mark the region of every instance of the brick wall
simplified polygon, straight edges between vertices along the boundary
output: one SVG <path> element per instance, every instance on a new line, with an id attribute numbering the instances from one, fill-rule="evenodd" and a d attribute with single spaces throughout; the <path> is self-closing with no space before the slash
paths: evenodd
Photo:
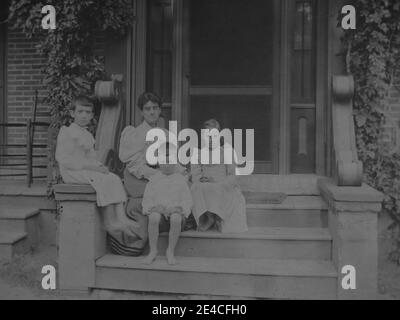
<path id="1" fill-rule="evenodd" d="M 26 39 L 22 33 L 14 31 L 8 31 L 7 56 L 7 118 L 8 122 L 25 122 L 27 118 L 32 118 L 35 89 L 39 94 L 39 100 L 43 99 L 45 92 L 42 81 L 41 67 L 46 60 L 37 55 L 35 47 L 38 41 Z M 21 129 L 9 129 L 8 138 L 8 143 L 24 143 Z M 42 116 L 37 121 L 48 120 L 44 116 L 48 111 L 48 107 L 39 102 L 37 113 Z M 38 140 L 45 138 L 43 130 L 38 130 Z"/>
<path id="2" fill-rule="evenodd" d="M 28 118 L 32 118 L 33 114 L 35 91 L 38 91 L 37 121 L 48 121 L 48 107 L 41 102 L 45 95 L 45 89 L 42 84 L 41 66 L 45 63 L 45 59 L 39 56 L 36 52 L 35 46 L 38 40 L 32 39 L 27 39 L 22 32 L 16 31 L 8 30 L 7 35 L 7 57 L 6 61 L 7 71 L 7 93 L 6 106 L 7 116 L 6 121 L 9 123 L 25 123 Z M 26 144 L 26 128 L 7 128 L 7 144 Z M 47 129 L 42 127 L 35 127 L 34 144 L 47 144 Z M 7 154 L 25 154 L 27 149 L 21 148 L 8 148 Z M 22 158 L 9 158 L 8 163 L 20 163 L 25 160 Z M 46 149 L 38 149 L 33 151 L 36 155 L 41 154 L 46 154 Z M 35 158 L 34 160 L 36 164 L 46 164 L 45 159 Z M 34 170 L 36 175 L 42 175 L 43 171 Z"/>
<path id="3" fill-rule="evenodd" d="M 43 100 L 46 95 L 46 89 L 43 85 L 43 75 L 40 69 L 47 60 L 36 53 L 35 45 L 38 43 L 38 39 L 28 39 L 22 32 L 9 29 L 7 33 L 7 58 L 6 62 L 7 70 L 7 78 L 6 82 L 7 88 L 6 113 L 7 114 L 6 121 L 10 123 L 24 123 L 28 118 L 32 118 L 33 113 L 34 99 L 36 89 L 38 92 L 37 121 L 49 122 L 49 106 L 43 103 Z M 26 144 L 26 128 L 9 128 L 7 131 L 7 144 Z M 46 128 L 36 126 L 34 140 L 34 144 L 47 144 L 48 137 Z M 104 51 L 104 44 L 101 38 L 99 38 L 96 47 L 96 54 L 101 55 Z M 13 148 L 9 148 L 7 154 L 25 153 L 25 149 Z M 46 164 L 46 159 L 36 158 L 34 161 L 38 164 Z M 36 149 L 35 153 L 39 155 L 47 153 L 45 149 Z M 42 170 L 35 173 L 41 175 L 46 172 Z"/>

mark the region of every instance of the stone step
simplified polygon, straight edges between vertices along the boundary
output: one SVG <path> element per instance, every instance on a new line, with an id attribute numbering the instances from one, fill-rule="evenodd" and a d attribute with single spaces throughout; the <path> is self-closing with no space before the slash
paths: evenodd
<path id="1" fill-rule="evenodd" d="M 22 254 L 27 253 L 30 249 L 30 247 L 26 240 L 27 236 L 27 232 L 0 232 L 0 260 L 4 261 L 8 261 L 12 259 L 16 254 Z"/>
<path id="2" fill-rule="evenodd" d="M 259 204 L 247 203 L 247 221 L 249 226 L 284 227 L 295 227 L 299 228 L 308 227 L 315 227 L 319 228 L 323 227 L 327 227 L 328 223 L 327 218 L 327 206 L 323 200 L 318 196 L 289 196 L 281 204 Z"/>
<path id="3" fill-rule="evenodd" d="M 47 198 L 47 196 L 20 195 L 0 195 L 0 206 L 19 206 L 24 207 L 39 208 L 42 210 L 56 210 L 56 205 L 55 201 Z"/>
<path id="4" fill-rule="evenodd" d="M 227 234 L 212 231 L 208 232 L 187 231 L 182 233 L 176 248 L 176 255 L 187 257 L 216 257 L 250 259 L 292 259 L 309 260 L 313 259 L 322 260 L 331 260 L 331 237 L 327 228 L 277 228 L 251 227 L 248 232 Z M 158 246 L 160 254 L 164 254 L 168 244 L 168 233 L 162 233 L 160 237 Z"/>
<path id="5" fill-rule="evenodd" d="M 25 238 L 26 245 L 33 248 L 39 245 L 40 237 L 40 209 L 23 206 L 9 206 L 0 205 L 0 233 L 5 232 L 14 232 L 18 233 L 25 232 L 27 235 L 26 240 Z"/>
<path id="6" fill-rule="evenodd" d="M 273 175 L 267 174 L 255 174 L 248 176 L 242 176 L 238 177 L 239 183 L 243 191 L 264 192 L 279 193 L 281 192 L 287 195 L 317 195 L 321 194 L 317 185 L 317 181 L 321 176 L 310 174 Z"/>
<path id="7" fill-rule="evenodd" d="M 28 188 L 25 181 L 4 180 L 0 180 L 0 206 L 12 206 L 38 208 L 46 210 L 55 210 L 55 201 L 48 198 L 47 195 L 47 183 L 35 181 L 30 188 Z"/>
<path id="8" fill-rule="evenodd" d="M 152 265 L 146 265 L 141 262 L 142 257 L 136 258 L 110 255 L 106 255 L 96 261 L 96 268 L 95 289 L 102 289 L 149 292 L 244 297 L 257 298 L 288 299 L 336 299 L 337 273 L 332 263 L 327 261 L 284 260 L 266 259 L 240 259 L 189 257 L 177 257 L 179 263 L 174 266 L 168 265 L 164 257 L 159 257 Z"/>

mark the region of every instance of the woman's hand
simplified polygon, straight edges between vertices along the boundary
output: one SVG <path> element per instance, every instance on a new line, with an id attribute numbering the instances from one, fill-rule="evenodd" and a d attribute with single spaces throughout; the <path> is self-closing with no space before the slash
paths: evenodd
<path id="1" fill-rule="evenodd" d="M 211 183 L 215 182 L 214 178 L 210 177 L 201 177 L 200 180 L 200 182 L 205 183 Z"/>

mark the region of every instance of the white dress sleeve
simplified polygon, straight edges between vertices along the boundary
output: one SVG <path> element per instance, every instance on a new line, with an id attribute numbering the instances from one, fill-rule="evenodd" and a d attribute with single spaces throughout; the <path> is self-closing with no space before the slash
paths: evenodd
<path id="1" fill-rule="evenodd" d="M 60 130 L 57 139 L 56 152 L 55 157 L 59 164 L 67 169 L 72 170 L 82 170 L 85 163 L 77 159 L 73 156 L 74 152 L 75 145 L 74 140 L 70 136 L 67 127 L 63 126 Z"/>
<path id="2" fill-rule="evenodd" d="M 125 163 L 131 161 L 132 157 L 133 157 L 139 152 L 143 151 L 144 144 L 140 141 L 137 138 L 137 132 L 136 128 L 132 126 L 127 126 L 123 131 L 121 135 L 119 150 L 119 157 L 121 161 Z"/>

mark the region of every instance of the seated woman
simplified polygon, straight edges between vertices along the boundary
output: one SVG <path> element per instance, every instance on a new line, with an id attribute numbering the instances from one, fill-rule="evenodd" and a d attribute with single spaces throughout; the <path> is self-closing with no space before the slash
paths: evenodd
<path id="1" fill-rule="evenodd" d="M 146 160 L 146 155 L 147 149 L 153 142 L 146 142 L 146 134 L 153 128 L 159 127 L 162 119 L 160 118 L 162 101 L 155 93 L 143 93 L 138 99 L 137 105 L 140 110 L 144 120 L 138 127 L 128 126 L 122 131 L 119 150 L 119 158 L 126 166 L 124 173 L 124 184 L 128 197 L 128 203 L 126 209 L 126 213 L 128 217 L 136 222 L 139 227 L 136 230 L 136 237 L 110 237 L 111 248 L 114 253 L 137 256 L 142 254 L 148 241 L 148 218 L 143 213 L 142 202 L 145 189 L 148 182 L 151 177 L 160 172 L 158 166 L 150 166 Z M 169 226 L 162 223 L 160 226 L 160 232 L 168 231 Z"/>
<path id="2" fill-rule="evenodd" d="M 235 176 L 235 164 L 224 164 L 223 158 L 224 154 L 222 149 L 219 140 L 217 144 L 209 143 L 210 155 L 212 155 L 212 151 L 218 148 L 220 152 L 221 164 L 213 164 L 210 160 L 208 164 L 203 165 L 200 160 L 197 164 L 191 164 L 192 185 L 191 190 L 193 200 L 193 215 L 197 223 L 198 231 L 203 231 L 215 229 L 224 233 L 237 233 L 247 231 L 246 206 L 245 200 L 241 192 Z M 208 129 L 216 129 L 220 130 L 220 125 L 216 120 L 212 119 L 207 121 L 203 124 L 203 128 Z"/>
<path id="3" fill-rule="evenodd" d="M 128 198 L 126 209 L 126 214 L 130 219 L 135 221 L 137 225 L 134 236 L 128 236 L 125 234 L 109 234 L 111 252 L 117 254 L 133 256 L 138 256 L 142 255 L 148 240 L 148 233 L 147 229 L 148 219 L 142 213 L 142 200 L 145 188 L 149 178 L 158 172 L 157 168 L 153 167 L 147 165 L 145 156 L 147 148 L 150 144 L 146 142 L 146 135 L 149 130 L 157 126 L 160 119 L 161 109 L 161 100 L 156 94 L 150 93 L 143 93 L 138 99 L 138 107 L 141 111 L 144 121 L 138 127 L 128 126 L 122 131 L 119 149 L 119 159 L 126 165 L 123 182 Z"/>
<path id="4" fill-rule="evenodd" d="M 126 168 L 124 174 L 124 183 L 129 196 L 133 198 L 142 198 L 146 184 L 150 177 L 158 172 L 158 169 L 147 164 L 146 159 L 146 152 L 151 143 L 152 142 L 146 142 L 146 134 L 153 128 L 157 128 L 160 121 L 161 109 L 161 100 L 155 93 L 143 93 L 138 99 L 138 106 L 144 119 L 142 123 L 135 128 L 134 126 L 128 126 L 122 131 L 119 150 L 119 157 L 122 162 L 126 164 Z"/>

